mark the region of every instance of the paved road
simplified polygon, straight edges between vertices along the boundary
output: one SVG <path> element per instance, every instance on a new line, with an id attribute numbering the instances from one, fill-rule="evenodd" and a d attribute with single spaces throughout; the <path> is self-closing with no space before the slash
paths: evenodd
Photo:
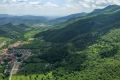
<path id="1" fill-rule="evenodd" d="M 21 62 L 17 62 L 17 59 L 14 63 L 14 64 L 10 73 L 9 80 L 12 80 L 12 76 L 18 72 L 19 68 L 22 63 L 22 60 Z M 26 50 L 22 49 L 18 49 L 21 50 L 19 52 L 23 54 L 22 59 L 24 60 L 30 57 L 31 55 L 31 51 L 27 49 Z"/>
<path id="2" fill-rule="evenodd" d="M 12 75 L 17 73 L 18 70 L 21 63 L 19 62 L 14 62 L 14 64 L 12 70 L 11 69 L 9 80 L 12 80 Z"/>

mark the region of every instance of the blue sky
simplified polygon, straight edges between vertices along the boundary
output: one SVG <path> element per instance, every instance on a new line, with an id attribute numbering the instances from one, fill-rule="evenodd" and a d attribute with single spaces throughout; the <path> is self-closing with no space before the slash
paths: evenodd
<path id="1" fill-rule="evenodd" d="M 35 15 L 39 16 L 37 15 L 44 16 L 62 16 L 76 13 L 85 12 L 89 12 L 97 8 L 104 8 L 106 6 L 114 4 L 120 5 L 120 0 L 0 0 L 0 14 L 5 14 L 20 15 Z"/>

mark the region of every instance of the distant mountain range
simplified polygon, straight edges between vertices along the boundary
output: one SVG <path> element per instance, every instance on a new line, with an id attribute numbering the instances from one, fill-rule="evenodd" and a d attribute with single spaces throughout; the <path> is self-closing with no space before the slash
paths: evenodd
<path id="1" fill-rule="evenodd" d="M 51 20 L 49 21 L 54 24 L 63 23 L 69 20 L 75 19 L 81 17 L 85 16 L 86 15 L 88 14 L 86 13 L 75 13 L 77 14 L 73 14 L 66 16 L 62 17 Z"/>
<path id="2" fill-rule="evenodd" d="M 9 34 L 10 31 L 12 34 L 13 30 L 15 33 L 21 33 L 18 31 L 25 31 L 23 30 L 29 27 L 25 25 L 39 24 L 42 23 L 46 23 L 50 24 L 52 23 L 53 25 L 56 24 L 60 25 L 56 27 L 60 27 L 64 25 L 64 28 L 60 29 L 54 30 L 54 27 L 53 30 L 47 31 L 41 34 L 42 33 L 36 34 L 35 38 L 36 37 L 44 36 L 43 38 L 46 40 L 54 42 L 65 42 L 70 41 L 77 42 L 78 41 L 82 42 L 82 38 L 84 41 L 85 36 L 83 37 L 83 35 L 90 36 L 93 36 L 89 34 L 92 34 L 94 30 L 95 34 L 96 33 L 101 30 L 104 31 L 108 30 L 106 29 L 108 28 L 119 27 L 115 25 L 120 25 L 120 20 L 119 22 L 120 16 L 119 17 L 120 11 L 120 6 L 116 5 L 110 5 L 103 9 L 97 9 L 90 13 L 79 13 L 66 16 L 63 17 L 50 19 L 49 17 L 39 16 L 32 16 L 28 15 L 24 16 L 14 16 L 6 14 L 0 14 L 0 30 L 1 35 L 4 35 Z"/>
<path id="3" fill-rule="evenodd" d="M 5 14 L 0 14 L 0 25 L 3 24 L 11 23 L 14 24 L 24 24 L 28 25 L 37 24 L 43 23 L 54 24 L 61 24 L 62 23 L 63 24 L 67 22 L 68 20 L 68 22 L 73 20 L 74 19 L 79 19 L 84 17 L 93 16 L 97 15 L 102 14 L 113 12 L 115 12 L 115 11 L 120 9 L 120 6 L 115 5 L 111 5 L 103 9 L 95 9 L 93 12 L 89 13 L 83 13 L 85 12 L 81 13 L 72 14 L 70 15 L 57 18 L 52 18 L 45 16 L 34 16 L 30 15 L 20 16 L 16 16 Z"/>
<path id="4" fill-rule="evenodd" d="M 35 24 L 43 23 L 49 20 L 47 19 L 49 18 L 42 16 L 32 16 L 28 15 L 24 16 L 15 16 L 4 14 L 0 14 L 0 25 L 3 24 L 11 23 L 14 24 L 24 24 L 28 25 Z"/>
<path id="5" fill-rule="evenodd" d="M 55 24 L 62 23 L 68 20 L 74 19 L 81 16 L 85 16 L 87 14 L 85 13 L 76 13 L 78 14 L 74 14 L 66 16 L 55 18 L 56 17 L 52 18 L 54 17 L 40 16 L 33 16 L 29 15 L 21 16 L 16 16 L 5 14 L 0 14 L 0 25 L 3 24 L 11 23 L 14 24 L 27 24 L 25 25 L 38 24 L 42 23 Z"/>
<path id="6" fill-rule="evenodd" d="M 79 20 L 75 21 L 76 18 L 70 21 L 67 21 L 67 23 L 64 23 L 68 25 L 64 27 L 65 28 L 54 30 L 50 30 L 43 33 L 40 33 L 35 36 L 36 37 L 41 37 L 41 36 L 47 41 L 60 43 L 73 42 L 77 45 L 79 46 L 83 46 L 95 42 L 96 38 L 98 38 L 102 35 L 106 33 L 108 31 L 114 28 L 116 28 L 120 27 L 120 6 L 115 5 L 111 5 L 103 9 L 97 10 L 94 11 L 81 18 L 82 17 L 77 17 L 77 19 Z M 93 42 L 90 42 L 91 41 Z"/>

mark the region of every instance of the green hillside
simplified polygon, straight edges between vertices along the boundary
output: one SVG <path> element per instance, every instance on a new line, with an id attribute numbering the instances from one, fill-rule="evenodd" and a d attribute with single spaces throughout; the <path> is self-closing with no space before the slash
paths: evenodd
<path id="1" fill-rule="evenodd" d="M 35 27 L 30 28 L 24 25 L 17 25 L 7 24 L 0 27 L 1 32 L 0 36 L 11 38 L 20 36 L 19 39 L 24 40 L 25 40 L 27 44 L 24 44 L 18 48 L 25 49 L 30 49 L 32 53 L 29 57 L 21 62 L 22 64 L 19 68 L 18 72 L 12 76 L 12 80 L 120 80 L 120 6 L 115 5 L 111 5 L 103 9 L 99 9 L 87 14 L 86 16 L 82 17 L 77 17 L 74 19 L 69 20 L 64 22 L 58 26 L 59 28 L 51 26 L 37 27 L 33 26 Z M 1 80 L 5 80 L 10 76 L 2 74 L 1 74 L 0 78 Z M 3 65 L 0 65 L 0 73 L 3 73 Z"/>
<path id="2" fill-rule="evenodd" d="M 96 16 L 88 17 L 81 19 L 71 24 L 69 24 L 65 27 L 61 29 L 49 30 L 45 32 L 35 35 L 36 39 L 38 37 L 43 37 L 44 40 L 55 43 L 65 43 L 70 42 L 74 43 L 79 46 L 82 44 L 83 47 L 86 46 L 91 43 L 95 42 L 99 36 L 103 35 L 104 34 L 108 31 L 114 28 L 119 28 L 120 24 L 120 18 L 119 13 L 120 15 L 120 10 L 114 12 L 103 14 L 105 13 Z"/>
<path id="3" fill-rule="evenodd" d="M 52 47 L 49 49 L 45 49 L 45 52 L 42 54 L 37 54 L 34 52 L 36 55 L 35 55 L 31 57 L 27 60 L 24 63 L 22 67 L 23 67 L 23 71 L 21 71 L 16 75 L 13 76 L 13 80 L 53 80 L 92 80 L 90 79 L 95 80 L 119 80 L 120 78 L 119 72 L 120 68 L 120 64 L 119 60 L 120 56 L 119 51 L 120 53 L 120 28 L 118 29 L 114 29 L 107 32 L 107 33 L 100 37 L 100 39 L 95 43 L 89 46 L 85 49 L 81 51 L 77 50 L 72 44 L 69 44 L 63 47 L 62 45 L 62 47 L 55 45 L 57 46 Z M 47 45 L 42 42 L 41 45 Z M 45 48 L 43 47 L 41 47 L 41 48 Z M 40 49 L 40 45 L 39 47 Z M 36 52 L 38 53 L 38 51 Z M 38 42 L 37 43 L 38 45 Z"/>
<path id="4" fill-rule="evenodd" d="M 13 39 L 22 37 L 22 34 L 27 31 L 27 30 L 29 27 L 23 24 L 18 25 L 14 25 L 11 23 L 7 23 L 9 24 L 0 25 L 0 36 L 4 37 L 8 37 Z"/>

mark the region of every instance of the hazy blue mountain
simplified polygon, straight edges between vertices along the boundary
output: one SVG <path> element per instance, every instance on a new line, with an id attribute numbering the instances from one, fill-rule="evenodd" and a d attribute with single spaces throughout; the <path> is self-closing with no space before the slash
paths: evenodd
<path id="1" fill-rule="evenodd" d="M 87 13 L 75 13 L 77 14 L 73 14 L 66 16 L 65 16 L 51 20 L 49 22 L 54 24 L 66 22 L 66 21 L 74 19 L 85 16 Z"/>
<path id="2" fill-rule="evenodd" d="M 25 25 L 38 24 L 43 23 L 48 21 L 48 18 L 43 16 L 33 16 L 29 15 L 21 16 L 16 16 L 4 14 L 0 14 L 0 25 L 3 24 L 11 23 L 14 24 L 27 24 Z"/>
<path id="3" fill-rule="evenodd" d="M 96 9 L 92 12 L 89 14 L 87 15 L 96 15 L 101 14 L 110 13 L 115 11 L 120 10 L 120 6 L 116 5 L 110 5 L 108 6 L 103 9 Z"/>

